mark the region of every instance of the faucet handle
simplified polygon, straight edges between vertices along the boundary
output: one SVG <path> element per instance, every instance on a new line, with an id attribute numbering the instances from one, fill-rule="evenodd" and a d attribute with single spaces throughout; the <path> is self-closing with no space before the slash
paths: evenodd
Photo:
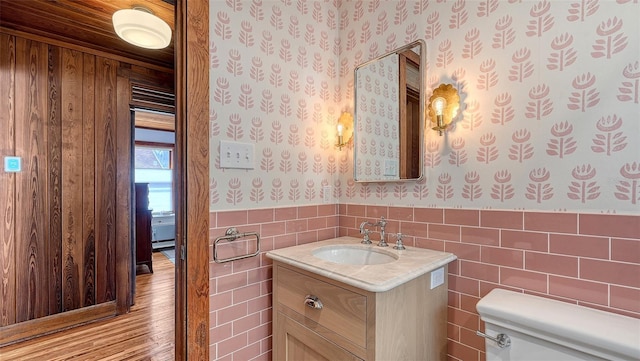
<path id="1" fill-rule="evenodd" d="M 371 244 L 372 242 L 369 236 L 370 230 L 366 229 L 364 229 L 363 234 L 364 232 L 364 236 L 362 241 L 360 242 L 363 244 Z"/>
<path id="2" fill-rule="evenodd" d="M 403 244 L 402 240 L 402 236 L 404 236 L 400 233 L 397 233 L 396 236 L 397 239 L 396 244 L 393 248 L 397 250 L 405 250 L 406 248 Z"/>

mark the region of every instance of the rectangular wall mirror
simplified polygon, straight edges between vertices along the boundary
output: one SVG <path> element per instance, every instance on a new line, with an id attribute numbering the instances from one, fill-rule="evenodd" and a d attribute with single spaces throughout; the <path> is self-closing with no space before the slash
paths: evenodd
<path id="1" fill-rule="evenodd" d="M 354 179 L 358 182 L 371 182 L 417 180 L 423 176 L 425 79 L 426 43 L 422 40 L 418 40 L 355 67 L 354 166 Z"/>

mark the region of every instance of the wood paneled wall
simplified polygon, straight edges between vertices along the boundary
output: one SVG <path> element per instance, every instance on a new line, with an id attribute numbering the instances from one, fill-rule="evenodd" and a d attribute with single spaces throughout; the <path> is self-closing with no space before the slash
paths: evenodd
<path id="1" fill-rule="evenodd" d="M 131 124 L 128 117 L 130 96 L 129 78 L 119 73 L 121 64 L 117 61 L 0 32 L 0 158 L 16 155 L 22 158 L 22 172 L 10 173 L 0 170 L 0 337 L 8 336 L 1 331 L 12 325 L 89 306 L 115 301 L 117 305 L 129 305 L 129 295 L 131 214 Z M 0 338 L 0 344 L 8 340 Z"/>

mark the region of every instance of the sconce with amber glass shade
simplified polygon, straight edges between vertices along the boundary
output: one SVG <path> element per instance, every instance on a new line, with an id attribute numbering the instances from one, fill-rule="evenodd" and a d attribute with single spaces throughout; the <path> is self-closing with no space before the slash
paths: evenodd
<path id="1" fill-rule="evenodd" d="M 336 145 L 340 150 L 347 145 L 351 138 L 353 134 L 353 116 L 348 112 L 343 112 L 338 120 L 337 125 L 337 137 L 338 137 Z"/>
<path id="2" fill-rule="evenodd" d="M 441 136 L 443 135 L 443 131 L 447 129 L 452 121 L 456 116 L 459 108 L 460 99 L 456 89 L 450 84 L 441 84 L 433 92 L 433 93 L 429 100 L 429 118 L 434 126 L 431 128 L 438 131 Z"/>

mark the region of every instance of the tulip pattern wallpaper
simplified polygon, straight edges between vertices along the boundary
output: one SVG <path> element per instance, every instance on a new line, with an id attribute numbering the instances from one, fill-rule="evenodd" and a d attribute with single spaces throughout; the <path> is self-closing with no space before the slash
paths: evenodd
<path id="1" fill-rule="evenodd" d="M 211 209 L 229 209 L 283 206 L 294 204 L 319 204 L 324 197 L 324 187 L 333 186 L 341 174 L 346 174 L 350 166 L 334 145 L 337 139 L 335 126 L 342 110 L 342 104 L 348 104 L 351 94 L 339 87 L 339 79 L 347 69 L 340 66 L 339 11 L 336 3 L 303 1 L 212 1 L 210 10 L 211 144 Z M 220 139 L 255 144 L 254 170 L 221 169 L 220 165 L 219 143 Z"/>
<path id="2" fill-rule="evenodd" d="M 322 203 L 326 198 L 333 202 L 408 206 L 625 213 L 637 214 L 640 206 L 640 45 L 638 41 L 640 6 L 636 0 L 543 1 L 489 0 L 355 1 L 229 0 L 212 2 L 210 10 L 211 36 L 210 50 L 211 66 L 211 208 L 218 210 Z M 336 121 L 342 111 L 353 111 L 353 70 L 356 65 L 417 39 L 427 41 L 427 95 L 441 83 L 453 83 L 461 97 L 461 109 L 451 128 L 443 137 L 426 128 L 424 161 L 425 173 L 423 180 L 397 183 L 358 183 L 353 181 L 352 146 L 341 151 L 336 148 Z M 219 165 L 219 140 L 254 143 L 254 170 L 221 169 Z"/>

